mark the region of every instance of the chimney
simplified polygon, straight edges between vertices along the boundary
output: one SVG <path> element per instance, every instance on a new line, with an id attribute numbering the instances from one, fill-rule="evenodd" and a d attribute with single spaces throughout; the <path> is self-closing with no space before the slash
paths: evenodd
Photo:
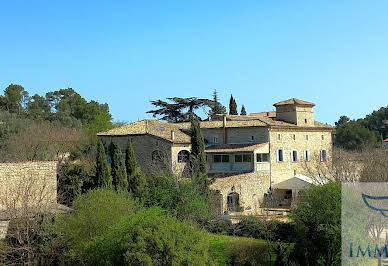
<path id="1" fill-rule="evenodd" d="M 226 120 L 226 115 L 224 115 L 223 118 L 223 135 L 224 139 L 223 141 L 225 145 L 227 142 L 227 135 L 226 128 L 226 124 L 227 118 Z"/>
<path id="2" fill-rule="evenodd" d="M 174 141 L 175 137 L 175 133 L 172 129 L 171 131 L 171 140 Z"/>
<path id="3" fill-rule="evenodd" d="M 266 116 L 268 117 L 270 113 L 268 112 L 266 112 Z"/>
<path id="4" fill-rule="evenodd" d="M 226 115 L 223 115 L 223 127 L 225 128 L 226 127 L 226 123 L 227 119 L 226 120 Z"/>

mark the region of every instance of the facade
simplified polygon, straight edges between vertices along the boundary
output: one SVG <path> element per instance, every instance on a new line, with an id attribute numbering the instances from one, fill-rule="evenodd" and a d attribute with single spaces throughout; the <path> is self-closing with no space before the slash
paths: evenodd
<path id="1" fill-rule="evenodd" d="M 314 168 L 330 164 L 332 147 L 332 128 L 314 120 L 313 103 L 294 98 L 274 104 L 276 112 L 253 113 L 246 115 L 217 115 L 210 121 L 201 121 L 201 128 L 205 142 L 209 176 L 214 180 L 210 188 L 218 193 L 219 207 L 219 213 L 232 212 L 255 213 L 263 205 L 268 195 L 276 199 L 275 207 L 289 207 L 293 198 L 297 196 L 299 191 L 312 183 L 314 178 L 308 168 Z M 99 139 L 106 145 L 113 141 L 121 145 L 121 150 L 125 151 L 128 139 L 131 138 L 137 160 L 144 170 L 148 172 L 158 171 L 167 169 L 180 176 L 187 176 L 189 172 L 190 136 L 190 123 L 167 123 L 152 119 L 136 122 L 98 134 Z"/>

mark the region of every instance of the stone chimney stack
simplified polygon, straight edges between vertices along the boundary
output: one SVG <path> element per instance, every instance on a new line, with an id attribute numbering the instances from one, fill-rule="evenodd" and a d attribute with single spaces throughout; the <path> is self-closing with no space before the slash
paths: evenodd
<path id="1" fill-rule="evenodd" d="M 174 141 L 175 139 L 175 133 L 172 129 L 171 131 L 171 140 Z"/>

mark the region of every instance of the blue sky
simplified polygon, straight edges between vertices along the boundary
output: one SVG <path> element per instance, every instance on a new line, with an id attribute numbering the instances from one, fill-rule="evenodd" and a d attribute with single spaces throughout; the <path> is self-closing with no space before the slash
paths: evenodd
<path id="1" fill-rule="evenodd" d="M 2 1 L 0 11 L 0 86 L 2 90 L 10 83 L 22 84 L 31 94 L 41 94 L 62 88 L 72 87 L 88 100 L 92 99 L 108 103 L 115 120 L 132 121 L 149 117 L 145 112 L 151 109 L 150 100 L 174 96 L 187 97 L 191 96 L 210 97 L 214 89 L 218 89 L 222 104 L 227 105 L 231 92 L 236 99 L 240 110 L 243 103 L 248 112 L 271 111 L 275 102 L 294 97 L 316 102 L 315 112 L 317 120 L 332 124 L 344 113 L 352 118 L 363 117 L 372 111 L 388 104 L 388 1 L 168 1 L 12 1 Z"/>

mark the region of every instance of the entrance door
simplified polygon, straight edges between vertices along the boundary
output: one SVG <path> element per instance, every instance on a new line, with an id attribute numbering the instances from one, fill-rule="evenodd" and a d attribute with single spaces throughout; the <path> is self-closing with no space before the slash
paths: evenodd
<path id="1" fill-rule="evenodd" d="M 233 212 L 239 212 L 240 210 L 239 198 L 239 194 L 235 192 L 231 192 L 227 197 L 227 207 L 228 211 Z"/>

